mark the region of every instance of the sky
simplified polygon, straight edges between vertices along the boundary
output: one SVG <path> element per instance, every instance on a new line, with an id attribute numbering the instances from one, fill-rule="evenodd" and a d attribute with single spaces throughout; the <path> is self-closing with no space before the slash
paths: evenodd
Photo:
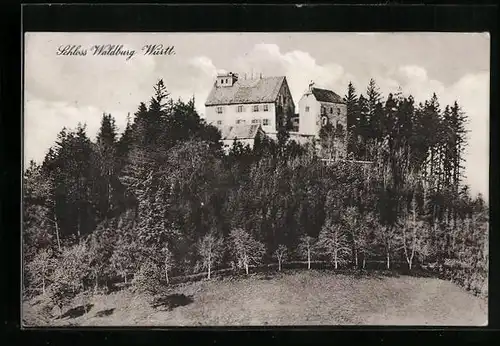
<path id="1" fill-rule="evenodd" d="M 198 113 L 204 114 L 204 103 L 213 84 L 216 74 L 222 71 L 239 73 L 240 78 L 255 76 L 286 76 L 294 101 L 298 102 L 311 80 L 318 86 L 331 89 L 341 96 L 345 95 L 350 80 L 360 92 L 365 93 L 369 79 L 374 77 L 384 97 L 401 87 L 404 94 L 411 94 L 418 102 L 426 100 L 436 93 L 442 107 L 457 100 L 470 119 L 467 125 L 469 142 L 465 157 L 465 181 L 471 188 L 473 194 L 481 193 L 488 200 L 489 180 L 489 96 L 490 38 L 487 33 L 53 33 L 26 33 L 24 43 L 24 162 L 41 161 L 63 127 L 74 129 L 79 122 L 86 124 L 88 136 L 95 139 L 103 112 L 113 114 L 120 132 L 124 129 L 128 113 L 133 116 L 140 102 L 147 102 L 152 95 L 154 83 L 162 77 L 172 98 L 187 100 L 194 96 Z M 123 45 L 123 50 L 136 50 L 133 57 L 93 55 L 90 47 L 105 44 Z M 146 44 L 161 44 L 165 47 L 174 46 L 175 55 L 144 55 L 142 49 Z M 58 55 L 58 49 L 67 45 L 79 45 L 88 51 L 86 56 Z"/>

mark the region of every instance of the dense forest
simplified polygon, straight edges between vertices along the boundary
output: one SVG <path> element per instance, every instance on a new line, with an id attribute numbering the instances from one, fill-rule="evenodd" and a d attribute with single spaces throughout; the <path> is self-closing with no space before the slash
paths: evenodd
<path id="1" fill-rule="evenodd" d="M 445 272 L 475 293 L 487 294 L 488 236 L 488 208 L 481 195 L 472 196 L 463 181 L 463 155 L 467 143 L 466 118 L 458 103 L 441 107 L 436 95 L 420 104 L 400 92 L 383 97 L 373 79 L 362 95 L 350 83 L 346 95 L 348 126 L 344 133 L 328 126 L 321 130 L 319 143 L 322 149 L 334 148 L 333 142 L 346 141 L 349 160 L 324 163 L 315 144 L 300 145 L 288 139 L 288 127 L 279 128 L 278 142 L 265 137 L 257 139 L 252 149 L 235 142 L 227 155 L 221 148 L 219 131 L 202 120 L 196 112 L 193 99 L 186 102 L 173 100 L 160 79 L 149 102 L 142 103 L 120 136 L 111 114 L 103 114 L 100 129 L 94 142 L 89 138 L 83 124 L 72 130 L 63 129 L 41 163 L 31 162 L 24 172 L 23 193 L 23 285 L 25 297 L 46 293 L 59 307 L 80 292 L 96 292 L 118 281 L 151 290 L 180 276 L 201 273 L 209 278 L 219 269 L 228 268 L 248 274 L 257 266 L 274 263 L 281 267 L 292 261 L 300 261 L 306 271 L 313 262 L 326 262 L 336 269 L 353 268 L 363 270 L 376 261 L 389 271 L 402 263 L 409 272 L 424 267 L 438 274 Z"/>

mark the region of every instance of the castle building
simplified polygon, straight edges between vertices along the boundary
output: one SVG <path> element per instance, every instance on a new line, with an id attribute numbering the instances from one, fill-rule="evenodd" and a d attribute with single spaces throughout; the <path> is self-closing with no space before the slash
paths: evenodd
<path id="1" fill-rule="evenodd" d="M 321 128 L 329 124 L 341 132 L 347 129 L 347 109 L 344 100 L 332 90 L 316 88 L 312 82 L 299 101 L 299 112 L 295 114 L 295 105 L 285 76 L 273 77 L 263 77 L 248 79 L 239 79 L 237 74 L 229 72 L 225 74 L 219 74 L 205 103 L 206 109 L 205 113 L 207 123 L 216 126 L 221 131 L 223 144 L 227 147 L 236 139 L 252 146 L 257 134 L 263 134 L 275 140 L 280 123 L 284 124 L 287 118 L 291 120 L 290 139 L 303 143 L 319 140 Z M 345 157 L 346 148 L 345 139 L 335 141 L 335 157 Z"/>
<path id="2" fill-rule="evenodd" d="M 211 91 L 205 104 L 206 108 L 205 114 L 207 123 L 214 125 L 224 132 L 226 127 L 241 125 L 261 125 L 263 131 L 271 138 L 275 138 L 280 124 L 288 117 L 292 118 L 295 113 L 295 105 L 285 77 L 261 77 L 254 79 L 239 79 L 237 74 L 230 73 L 218 75 Z"/>
<path id="3" fill-rule="evenodd" d="M 345 101 L 337 94 L 333 91 L 314 87 L 314 83 L 311 82 L 308 89 L 303 95 L 299 101 L 299 133 L 303 135 L 311 135 L 319 140 L 321 128 L 331 125 L 336 132 L 344 135 L 336 138 L 332 145 L 332 149 L 335 153 L 336 158 L 345 158 L 347 153 L 347 148 L 345 136 L 347 132 L 347 107 Z"/>
<path id="4" fill-rule="evenodd" d="M 223 147 L 226 153 L 228 152 L 233 145 L 234 141 L 236 140 L 244 146 L 248 145 L 252 149 L 254 145 L 256 138 L 260 136 L 261 139 L 265 137 L 266 135 L 262 128 L 260 124 L 252 124 L 248 125 L 231 125 L 222 127 L 221 135 Z"/>
<path id="5" fill-rule="evenodd" d="M 331 90 L 316 88 L 312 82 L 308 89 L 304 94 L 299 101 L 299 132 L 304 134 L 319 135 L 320 128 L 330 123 L 335 129 L 344 130 L 347 128 L 347 109 L 345 101 L 337 94 Z"/>

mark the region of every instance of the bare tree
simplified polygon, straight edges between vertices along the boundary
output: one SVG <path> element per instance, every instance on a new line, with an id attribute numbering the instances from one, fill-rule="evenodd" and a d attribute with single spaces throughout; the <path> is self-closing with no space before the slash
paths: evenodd
<path id="1" fill-rule="evenodd" d="M 342 224 L 350 236 L 354 261 L 356 268 L 358 267 L 358 255 L 360 248 L 361 237 L 360 230 L 361 230 L 359 217 L 359 213 L 355 207 L 348 207 L 342 216 Z"/>
<path id="2" fill-rule="evenodd" d="M 318 243 L 319 248 L 322 249 L 323 254 L 329 256 L 332 260 L 334 264 L 335 269 L 338 269 L 339 262 L 344 262 L 346 257 L 350 252 L 346 235 L 339 224 L 337 224 L 330 219 L 329 219 L 324 226 L 319 236 Z"/>
<path id="3" fill-rule="evenodd" d="M 54 268 L 55 261 L 52 257 L 52 251 L 49 249 L 40 249 L 37 253 L 31 262 L 30 261 L 27 265 L 28 272 L 34 285 L 38 285 L 41 286 L 42 295 L 46 293 L 47 283 Z"/>
<path id="4" fill-rule="evenodd" d="M 297 250 L 299 254 L 302 258 L 307 258 L 308 268 L 309 269 L 311 269 L 311 259 L 313 254 L 315 250 L 315 240 L 314 238 L 307 235 L 300 237 L 298 248 Z"/>
<path id="5" fill-rule="evenodd" d="M 169 284 L 169 276 L 168 274 L 173 264 L 173 255 L 168 246 L 165 245 L 162 249 L 162 253 L 164 260 L 164 270 L 166 283 Z"/>
<path id="6" fill-rule="evenodd" d="M 249 275 L 249 265 L 252 263 L 257 264 L 261 261 L 265 251 L 265 246 L 261 243 L 253 238 L 249 233 L 242 229 L 238 228 L 231 231 L 230 236 L 231 245 L 231 249 L 236 260 L 238 268 L 245 268 L 246 274 Z"/>
<path id="7" fill-rule="evenodd" d="M 223 239 L 214 235 L 213 231 L 212 232 L 207 234 L 199 241 L 197 246 L 198 252 L 202 258 L 202 268 L 207 270 L 207 278 L 210 279 L 211 277 L 211 271 L 213 267 L 219 262 L 222 256 L 223 250 Z"/>
<path id="8" fill-rule="evenodd" d="M 401 231 L 401 241 L 404 254 L 409 269 L 411 271 L 414 260 L 416 254 L 423 258 L 427 255 L 428 249 L 426 238 L 426 229 L 424 224 L 417 219 L 417 205 L 415 197 L 413 197 L 411 205 L 410 212 L 405 214 L 403 217 Z"/>
<path id="9" fill-rule="evenodd" d="M 397 245 L 396 227 L 393 225 L 386 225 L 378 224 L 376 230 L 377 235 L 378 239 L 383 246 L 385 252 L 386 262 L 386 268 L 390 270 L 391 256 L 394 251 L 398 250 Z"/>
<path id="10" fill-rule="evenodd" d="M 278 261 L 278 266 L 280 272 L 281 270 L 283 261 L 286 260 L 287 256 L 287 249 L 285 245 L 281 244 L 275 249 L 274 254 Z"/>
<path id="11" fill-rule="evenodd" d="M 373 229 L 376 229 L 377 225 L 375 216 L 371 213 L 363 215 L 362 221 L 360 225 L 359 231 L 359 235 L 357 241 L 357 245 L 359 250 L 363 257 L 362 264 L 362 268 L 365 269 L 366 265 L 366 261 L 368 257 L 374 253 L 373 245 L 372 236 Z"/>

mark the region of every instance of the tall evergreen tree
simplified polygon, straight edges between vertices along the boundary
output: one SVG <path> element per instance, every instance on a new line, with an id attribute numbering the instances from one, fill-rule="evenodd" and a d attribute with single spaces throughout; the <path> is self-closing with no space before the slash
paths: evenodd
<path id="1" fill-rule="evenodd" d="M 95 189 L 98 218 L 101 220 L 107 218 L 112 210 L 118 202 L 116 200 L 118 196 L 116 192 L 118 188 L 117 171 L 118 160 L 117 149 L 117 130 L 114 118 L 109 114 L 103 114 L 101 121 L 101 126 L 98 132 L 95 147 L 95 154 L 96 158 L 93 161 L 97 171 L 94 178 L 96 189 Z"/>
<path id="2" fill-rule="evenodd" d="M 359 123 L 358 98 L 355 87 L 352 82 L 349 82 L 347 94 L 344 98 L 346 104 L 347 112 L 346 116 L 347 118 L 347 139 L 348 137 L 347 152 L 352 153 L 356 158 L 357 154 L 356 151 L 356 147 L 358 132 Z"/>

